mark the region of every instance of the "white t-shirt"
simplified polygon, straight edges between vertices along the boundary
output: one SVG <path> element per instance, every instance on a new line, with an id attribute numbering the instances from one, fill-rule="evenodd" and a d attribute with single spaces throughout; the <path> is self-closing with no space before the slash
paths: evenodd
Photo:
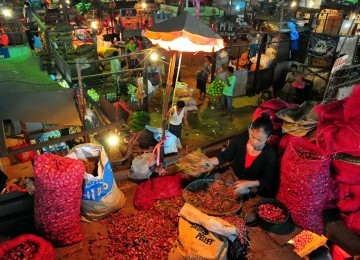
<path id="1" fill-rule="evenodd" d="M 176 106 L 174 106 L 173 105 L 171 113 L 172 112 L 173 112 L 172 114 L 170 113 L 169 123 L 173 125 L 180 125 L 182 122 L 182 118 L 183 120 L 186 110 L 185 106 L 181 111 L 179 115 L 176 109 Z"/>

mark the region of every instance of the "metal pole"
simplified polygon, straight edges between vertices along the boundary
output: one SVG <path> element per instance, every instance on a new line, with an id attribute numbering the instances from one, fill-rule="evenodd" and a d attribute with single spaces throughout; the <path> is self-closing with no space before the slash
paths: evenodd
<path id="1" fill-rule="evenodd" d="M 97 45 L 97 29 L 93 28 L 92 29 L 93 42 L 94 52 L 94 59 L 95 61 L 98 60 Z"/>
<path id="2" fill-rule="evenodd" d="M 211 75 L 211 82 L 214 81 L 215 77 L 216 63 L 216 51 L 215 53 L 214 48 L 213 46 L 212 55 L 212 60 Z"/>
<path id="3" fill-rule="evenodd" d="M 258 73 L 260 66 L 261 57 L 263 48 L 263 45 L 264 47 L 266 43 L 263 43 L 265 38 L 266 34 L 263 34 L 261 38 L 261 41 L 259 45 L 257 55 L 257 59 L 256 68 L 254 72 L 254 77 L 252 87 L 251 94 L 255 94 L 257 89 Z"/>

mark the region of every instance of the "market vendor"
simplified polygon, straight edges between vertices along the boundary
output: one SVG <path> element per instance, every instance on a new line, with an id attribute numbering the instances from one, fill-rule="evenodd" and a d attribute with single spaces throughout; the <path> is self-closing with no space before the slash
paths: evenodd
<path id="1" fill-rule="evenodd" d="M 263 196 L 269 196 L 272 190 L 275 186 L 273 182 L 276 158 L 276 155 L 274 150 L 267 142 L 271 135 L 273 129 L 271 120 L 265 115 L 254 120 L 250 126 L 248 131 L 236 136 L 225 151 L 221 152 L 218 157 L 209 158 L 212 165 L 221 165 L 227 162 L 232 162 L 233 171 L 227 171 L 222 174 L 220 173 L 214 174 L 214 179 L 221 180 L 232 185 L 236 194 L 241 195 L 249 193 L 249 190 L 255 189 L 257 193 Z"/>
<path id="2" fill-rule="evenodd" d="M 168 128 L 169 132 L 173 134 L 178 138 L 180 139 L 181 137 L 182 127 L 182 123 L 184 123 L 185 129 L 188 134 L 188 131 L 187 110 L 185 106 L 185 102 L 181 100 L 179 100 L 176 104 L 176 105 L 171 107 L 168 112 L 167 117 L 168 123 L 169 121 Z"/>

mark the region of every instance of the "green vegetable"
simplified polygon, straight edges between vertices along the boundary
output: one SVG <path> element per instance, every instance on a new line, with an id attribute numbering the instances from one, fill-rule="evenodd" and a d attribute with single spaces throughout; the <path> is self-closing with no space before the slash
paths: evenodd
<path id="1" fill-rule="evenodd" d="M 225 82 L 219 79 L 215 79 L 210 85 L 209 83 L 208 89 L 207 87 L 206 93 L 213 97 L 216 97 L 222 95 L 223 90 L 226 85 Z"/>
<path id="2" fill-rule="evenodd" d="M 137 111 L 133 113 L 132 113 L 130 117 L 131 121 L 130 125 L 133 130 L 135 131 L 139 131 L 145 128 L 145 125 L 148 125 L 150 121 L 150 114 L 146 112 L 142 111 Z"/>

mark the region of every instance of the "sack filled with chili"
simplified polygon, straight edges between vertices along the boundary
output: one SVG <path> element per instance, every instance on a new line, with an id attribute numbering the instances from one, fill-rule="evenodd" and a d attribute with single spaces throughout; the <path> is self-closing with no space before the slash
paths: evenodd
<path id="1" fill-rule="evenodd" d="M 318 234 L 322 234 L 323 230 L 323 225 L 322 212 L 326 203 L 330 186 L 330 159 L 321 152 L 323 151 L 306 139 L 302 138 L 292 138 L 285 152 L 281 162 L 281 181 L 279 191 L 277 198 L 287 206 L 291 214 L 294 223 L 303 228 Z"/>

